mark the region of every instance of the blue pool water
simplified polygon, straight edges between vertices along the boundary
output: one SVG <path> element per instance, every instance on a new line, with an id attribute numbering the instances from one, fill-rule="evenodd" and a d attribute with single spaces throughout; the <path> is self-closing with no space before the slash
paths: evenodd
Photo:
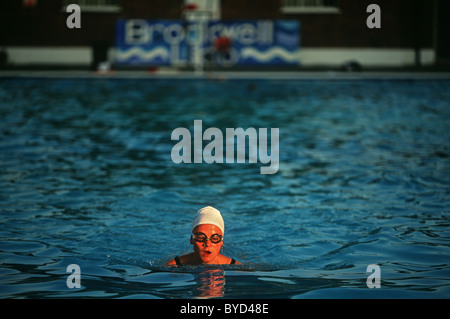
<path id="1" fill-rule="evenodd" d="M 112 79 L 2 78 L 0 84 L 0 298 L 7 298 L 185 298 L 208 297 L 243 298 L 450 298 L 450 80 L 252 80 Z M 280 128 L 280 168 L 275 175 L 260 175 L 260 164 L 174 164 L 171 159 L 171 132 L 179 126 L 192 130 L 195 119 L 203 120 L 203 128 Z M 177 254 L 189 252 L 190 223 L 197 209 L 211 204 L 222 211 L 226 225 L 224 254 L 242 261 L 243 266 L 191 267 L 175 270 L 164 267 L 165 262 Z M 376 263 L 381 269 L 381 288 L 368 289 L 366 268 Z M 69 289 L 66 284 L 69 264 L 78 264 L 81 271 L 81 288 Z"/>

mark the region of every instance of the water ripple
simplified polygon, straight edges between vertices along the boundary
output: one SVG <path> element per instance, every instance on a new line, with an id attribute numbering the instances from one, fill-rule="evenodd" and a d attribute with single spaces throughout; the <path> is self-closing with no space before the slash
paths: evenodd
<path id="1" fill-rule="evenodd" d="M 350 298 L 449 298 L 450 232 L 449 190 L 450 180 L 450 134 L 447 121 L 450 115 L 450 83 L 446 81 L 240 81 L 116 80 L 0 79 L 0 110 L 0 297 L 7 298 L 95 297 L 100 298 L 195 298 L 199 297 Z M 203 119 L 204 128 L 280 127 L 280 169 L 276 175 L 260 175 L 259 164 L 174 164 L 171 160 L 171 131 L 178 127 L 193 128 L 194 119 Z M 227 226 L 224 253 L 244 262 L 244 268 L 172 270 L 162 265 L 172 256 L 192 250 L 189 241 L 190 223 L 195 210 L 204 205 L 217 206 L 223 213 Z M 382 289 L 369 291 L 365 284 L 368 264 L 379 264 L 382 270 Z M 73 263 L 80 265 L 82 273 L 82 288 L 73 291 L 66 286 L 67 266 Z"/>

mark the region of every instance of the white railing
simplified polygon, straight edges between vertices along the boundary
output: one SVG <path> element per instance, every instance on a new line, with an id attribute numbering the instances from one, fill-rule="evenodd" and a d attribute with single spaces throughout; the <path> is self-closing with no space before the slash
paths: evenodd
<path id="1" fill-rule="evenodd" d="M 70 4 L 78 4 L 82 11 L 95 12 L 119 12 L 121 9 L 120 0 L 63 0 L 63 10 L 65 11 L 67 6 Z"/>
<path id="2" fill-rule="evenodd" d="M 283 0 L 281 10 L 284 13 L 294 13 L 292 14 L 299 13 L 339 13 L 339 1 L 337 0 Z"/>

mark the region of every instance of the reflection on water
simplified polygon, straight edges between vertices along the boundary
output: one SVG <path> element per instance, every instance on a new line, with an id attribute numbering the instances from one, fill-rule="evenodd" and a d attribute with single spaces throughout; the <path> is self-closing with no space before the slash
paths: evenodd
<path id="1" fill-rule="evenodd" d="M 225 281 L 224 270 L 216 269 L 218 270 L 206 270 L 200 273 L 194 274 L 194 279 L 197 284 L 193 290 L 193 297 L 199 298 L 224 297 Z"/>

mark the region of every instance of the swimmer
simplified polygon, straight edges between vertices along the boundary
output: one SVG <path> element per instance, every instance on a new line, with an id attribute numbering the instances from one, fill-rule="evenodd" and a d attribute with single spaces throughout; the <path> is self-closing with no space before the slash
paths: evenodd
<path id="1" fill-rule="evenodd" d="M 179 256 L 177 256 L 166 264 L 168 266 L 194 265 L 207 264 L 242 264 L 236 260 L 220 254 L 220 251 L 223 245 L 224 226 L 224 222 L 220 212 L 216 209 L 210 206 L 208 206 L 199 210 L 192 223 L 192 234 L 190 238 L 190 242 L 193 246 L 194 252 Z"/>

